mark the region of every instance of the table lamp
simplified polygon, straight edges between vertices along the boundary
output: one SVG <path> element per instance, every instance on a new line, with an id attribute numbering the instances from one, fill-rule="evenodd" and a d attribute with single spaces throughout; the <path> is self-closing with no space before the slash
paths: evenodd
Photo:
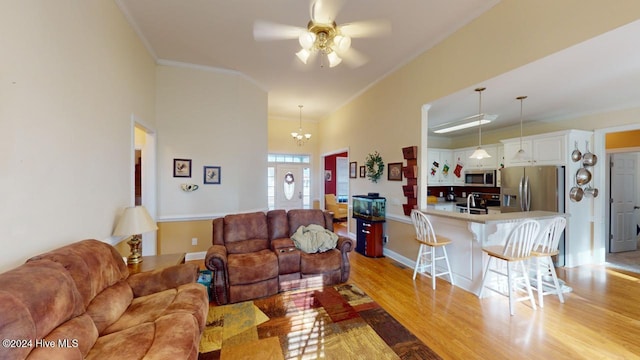
<path id="1" fill-rule="evenodd" d="M 119 220 L 117 225 L 113 233 L 114 236 L 133 236 L 127 243 L 130 245 L 131 253 L 127 259 L 127 264 L 136 264 L 142 262 L 141 247 L 141 234 L 147 232 L 157 230 L 158 228 L 155 222 L 151 217 L 146 209 L 142 206 L 127 207 Z"/>

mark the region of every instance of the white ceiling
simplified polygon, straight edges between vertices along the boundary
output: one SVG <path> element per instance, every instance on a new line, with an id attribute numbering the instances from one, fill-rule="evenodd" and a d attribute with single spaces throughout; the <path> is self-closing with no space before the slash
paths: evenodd
<path id="1" fill-rule="evenodd" d="M 637 40 L 640 35 L 640 20 L 629 24 L 494 78 L 433 102 L 429 114 L 429 127 L 461 119 L 478 113 L 479 98 L 474 89 L 479 85 L 487 88 L 482 94 L 482 107 L 483 113 L 499 115 L 495 121 L 481 128 L 488 130 L 520 123 L 520 101 L 515 99 L 520 95 L 528 96 L 523 103 L 523 122 L 534 121 L 544 121 L 551 122 L 586 115 L 630 108 L 640 107 L 640 47 Z M 453 136 L 473 132 L 477 132 L 477 128 L 449 133 Z"/>
<path id="2" fill-rule="evenodd" d="M 320 1 L 343 3 L 336 17 L 337 25 L 353 22 L 384 19 L 390 22 L 391 32 L 384 36 L 352 39 L 352 47 L 370 59 L 365 65 L 353 69 L 344 63 L 334 68 L 321 67 L 318 61 L 304 65 L 294 55 L 300 49 L 297 39 L 258 42 L 253 39 L 253 23 L 258 20 L 305 28 L 310 16 L 308 0 L 197 0 L 189 1 L 167 0 L 116 0 L 157 61 L 185 63 L 238 72 L 251 79 L 269 92 L 268 109 L 269 117 L 298 120 L 300 104 L 304 105 L 303 120 L 317 120 L 330 114 L 388 74 L 439 42 L 496 4 L 500 0 L 403 0 L 402 5 L 389 0 L 324 0 Z M 432 126 L 474 115 L 478 112 L 478 96 L 474 89 L 477 85 L 488 88 L 483 94 L 483 112 L 499 116 L 494 122 L 482 127 L 488 129 L 519 124 L 520 104 L 515 98 L 521 95 L 529 96 L 524 102 L 524 121 L 552 121 L 592 113 L 640 106 L 640 47 L 637 42 L 640 32 L 640 20 L 630 24 L 495 78 L 433 102 L 429 115 L 429 122 Z M 477 130 L 472 129 L 449 134 L 455 136 Z"/>
<path id="3" fill-rule="evenodd" d="M 257 42 L 253 37 L 254 21 L 259 20 L 305 28 L 310 18 L 310 0 L 115 0 L 158 61 L 171 61 L 236 71 L 248 76 L 269 92 L 268 107 L 269 117 L 298 120 L 299 116 L 299 104 L 303 104 L 303 120 L 319 120 L 334 111 L 377 81 L 434 45 L 499 2 L 499 0 L 403 0 L 401 6 L 397 1 L 381 0 L 322 0 L 329 5 L 342 3 L 335 20 L 339 24 L 370 20 L 388 20 L 392 31 L 384 36 L 352 39 L 352 48 L 368 57 L 369 61 L 363 66 L 352 68 L 343 63 L 334 68 L 321 68 L 318 61 L 304 65 L 294 55 L 301 47 L 296 39 Z"/>

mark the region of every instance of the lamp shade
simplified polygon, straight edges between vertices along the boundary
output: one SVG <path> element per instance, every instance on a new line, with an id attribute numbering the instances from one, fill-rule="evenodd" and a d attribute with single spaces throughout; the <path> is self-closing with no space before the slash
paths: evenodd
<path id="1" fill-rule="evenodd" d="M 480 160 L 485 158 L 489 158 L 491 157 L 483 148 L 479 147 L 471 154 L 470 158 Z"/>
<path id="2" fill-rule="evenodd" d="M 119 220 L 117 225 L 113 233 L 116 236 L 127 236 L 145 233 L 146 232 L 157 230 L 158 228 L 155 222 L 151 217 L 146 209 L 143 206 L 127 207 Z"/>
<path id="3" fill-rule="evenodd" d="M 311 54 L 309 50 L 305 49 L 301 49 L 300 51 L 296 53 L 296 56 L 305 64 L 307 64 L 307 62 Z"/>
<path id="4" fill-rule="evenodd" d="M 331 68 L 336 66 L 340 64 L 342 60 L 336 53 L 337 52 L 333 51 L 326 55 L 329 61 L 329 63 Z"/>

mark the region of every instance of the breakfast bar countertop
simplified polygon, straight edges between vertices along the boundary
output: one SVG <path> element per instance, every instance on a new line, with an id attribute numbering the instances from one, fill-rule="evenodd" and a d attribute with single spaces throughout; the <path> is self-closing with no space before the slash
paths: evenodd
<path id="1" fill-rule="evenodd" d="M 526 219 L 535 219 L 539 220 L 546 219 L 558 216 L 567 216 L 567 214 L 547 211 L 514 212 L 494 214 L 471 214 L 439 210 L 432 209 L 421 209 L 420 211 L 428 215 L 441 217 L 458 220 L 461 220 L 483 224 L 505 222 L 511 222 Z"/>
<path id="2" fill-rule="evenodd" d="M 567 214 L 547 211 L 514 212 L 491 214 L 471 214 L 427 208 L 420 211 L 428 216 L 438 234 L 451 240 L 447 250 L 455 286 L 459 287 L 476 295 L 480 296 L 484 265 L 488 259 L 482 248 L 488 246 L 503 244 L 510 231 L 516 226 L 519 221 L 533 219 L 539 221 L 544 228 L 555 216 L 568 216 Z M 489 296 L 486 291 L 484 296 Z"/>

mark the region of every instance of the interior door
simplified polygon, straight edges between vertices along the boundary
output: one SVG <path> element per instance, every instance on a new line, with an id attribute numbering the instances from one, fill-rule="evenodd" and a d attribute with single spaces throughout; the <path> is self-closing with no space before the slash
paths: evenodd
<path id="1" fill-rule="evenodd" d="M 275 185 L 275 204 L 277 209 L 283 209 L 287 210 L 294 209 L 303 209 L 303 165 L 287 164 L 279 164 L 276 166 Z"/>
<path id="2" fill-rule="evenodd" d="M 611 231 L 610 240 L 610 252 L 617 252 L 637 250 L 636 223 L 635 209 L 637 196 L 636 192 L 637 176 L 637 168 L 636 170 L 637 156 L 634 154 L 628 154 L 622 153 L 612 155 L 611 162 L 611 198 L 610 227 Z"/>

